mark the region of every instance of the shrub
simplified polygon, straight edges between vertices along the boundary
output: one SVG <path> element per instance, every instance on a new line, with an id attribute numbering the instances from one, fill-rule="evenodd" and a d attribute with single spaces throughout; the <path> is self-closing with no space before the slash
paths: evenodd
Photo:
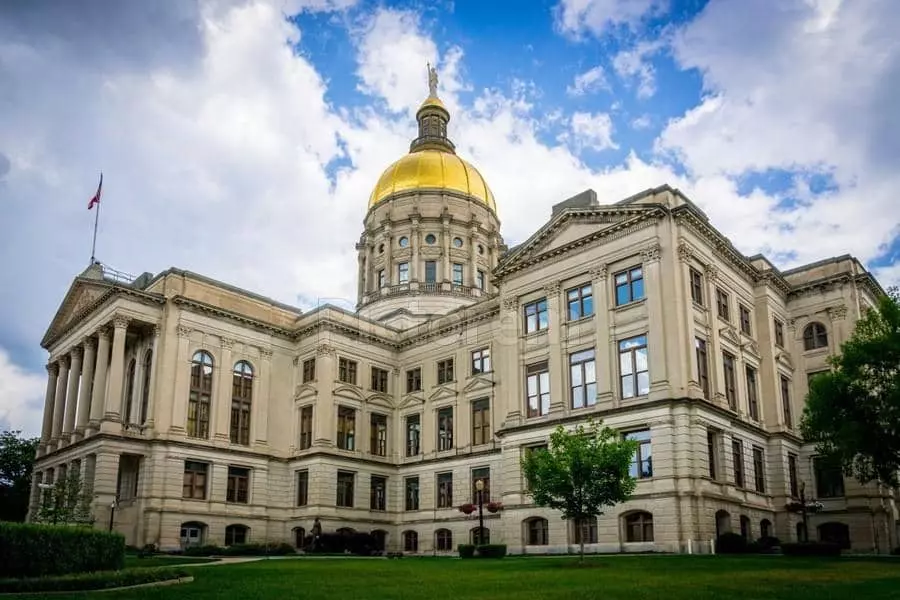
<path id="1" fill-rule="evenodd" d="M 781 545 L 779 538 L 772 536 L 763 536 L 754 542 L 757 552 L 767 554 L 776 553 L 776 549 L 780 547 Z"/>
<path id="2" fill-rule="evenodd" d="M 348 552 L 356 555 L 367 556 L 378 554 L 382 551 L 374 535 L 367 533 L 357 533 L 352 534 L 324 533 L 319 536 L 317 546 L 313 547 L 313 536 L 307 536 L 304 540 L 304 550 L 309 553 L 315 553 L 338 554 Z"/>
<path id="3" fill-rule="evenodd" d="M 893 555 L 900 555 L 900 546 L 894 548 L 891 553 Z"/>
<path id="4" fill-rule="evenodd" d="M 502 558 L 506 556 L 507 552 L 507 546 L 504 544 L 485 544 L 477 547 L 477 556 L 481 558 Z"/>
<path id="5" fill-rule="evenodd" d="M 719 536 L 716 541 L 715 551 L 719 554 L 742 554 L 747 552 L 747 540 L 739 534 L 732 532 L 727 532 Z"/>
<path id="6" fill-rule="evenodd" d="M 128 569 L 117 571 L 104 571 L 47 577 L 20 579 L 0 579 L 0 593 L 25 593 L 79 591 L 104 589 L 137 585 L 175 579 L 188 576 L 188 572 L 184 568 L 161 567 L 159 568 L 146 568 Z"/>
<path id="7" fill-rule="evenodd" d="M 839 544 L 828 542 L 803 542 L 799 543 L 786 543 L 781 545 L 783 555 L 796 556 L 840 556 L 841 552 L 841 548 Z"/>
<path id="8" fill-rule="evenodd" d="M 125 549 L 124 537 L 119 534 L 78 527 L 55 525 L 8 523 L 2 522 L 0 526 L 0 577 L 35 577 L 120 569 L 124 567 Z"/>
<path id="9" fill-rule="evenodd" d="M 465 559 L 469 558 L 473 558 L 475 553 L 475 545 L 469 544 L 458 544 L 458 550 L 460 557 Z"/>
<path id="10" fill-rule="evenodd" d="M 216 555 L 222 555 L 223 549 L 215 545 L 206 545 L 194 546 L 189 546 L 184 549 L 183 554 L 185 556 L 204 557 Z"/>

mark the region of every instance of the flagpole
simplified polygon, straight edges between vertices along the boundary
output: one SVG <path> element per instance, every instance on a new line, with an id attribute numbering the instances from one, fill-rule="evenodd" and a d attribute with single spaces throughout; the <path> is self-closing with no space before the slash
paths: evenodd
<path id="1" fill-rule="evenodd" d="M 95 262 L 95 253 L 99 216 L 102 202 L 97 202 L 97 210 L 95 214 L 95 221 L 94 225 L 91 255 L 90 263 L 93 265 Z"/>

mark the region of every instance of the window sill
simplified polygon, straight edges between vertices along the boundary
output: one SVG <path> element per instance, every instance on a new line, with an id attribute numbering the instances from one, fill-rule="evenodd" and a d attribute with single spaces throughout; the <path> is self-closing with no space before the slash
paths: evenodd
<path id="1" fill-rule="evenodd" d="M 613 307 L 613 310 L 617 312 L 624 311 L 640 306 L 644 305 L 646 302 L 646 297 L 645 297 L 622 304 L 618 304 Z"/>
<path id="2" fill-rule="evenodd" d="M 566 326 L 573 326 L 580 325 L 589 322 L 594 319 L 595 313 L 591 313 L 591 314 L 580 317 L 576 319 L 570 319 L 566 321 Z"/>

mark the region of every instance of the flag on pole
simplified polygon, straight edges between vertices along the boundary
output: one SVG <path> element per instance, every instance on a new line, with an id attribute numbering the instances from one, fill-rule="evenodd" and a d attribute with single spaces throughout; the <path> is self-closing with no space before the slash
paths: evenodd
<path id="1" fill-rule="evenodd" d="M 99 184 L 96 192 L 94 196 L 90 200 L 88 206 L 88 210 L 91 210 L 95 204 L 99 204 L 100 202 L 102 187 L 103 176 L 101 172 Z"/>

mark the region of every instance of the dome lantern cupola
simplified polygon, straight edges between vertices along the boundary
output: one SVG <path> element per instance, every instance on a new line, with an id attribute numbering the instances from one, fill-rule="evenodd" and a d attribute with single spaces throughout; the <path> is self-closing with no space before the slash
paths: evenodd
<path id="1" fill-rule="evenodd" d="M 447 125 L 450 119 L 449 112 L 437 95 L 437 86 L 438 78 L 436 70 L 428 63 L 429 95 L 419 108 L 416 114 L 418 125 L 418 137 L 410 143 L 410 152 L 412 153 L 424 150 L 436 150 L 455 154 L 455 146 L 447 136 Z"/>

